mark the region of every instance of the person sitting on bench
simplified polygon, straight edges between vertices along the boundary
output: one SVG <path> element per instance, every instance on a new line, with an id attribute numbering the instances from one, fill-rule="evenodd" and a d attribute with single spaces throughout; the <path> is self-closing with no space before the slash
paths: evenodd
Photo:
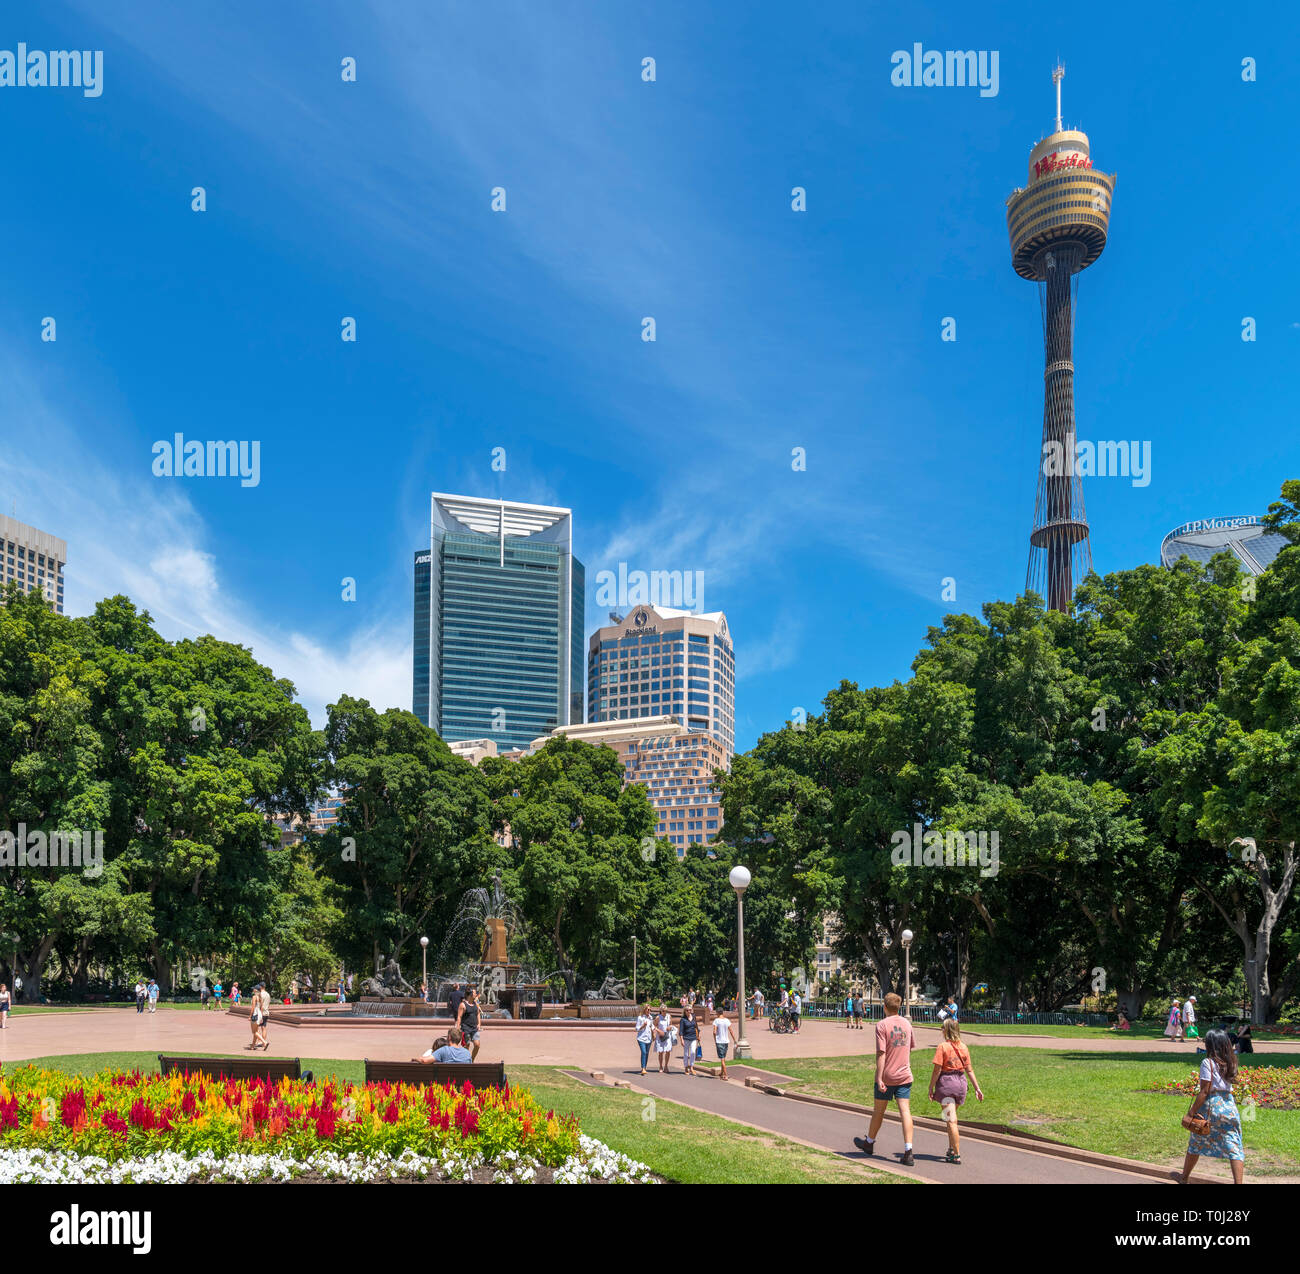
<path id="1" fill-rule="evenodd" d="M 422 1062 L 451 1063 L 468 1063 L 472 1061 L 471 1052 L 462 1045 L 463 1036 L 458 1028 L 452 1027 L 445 1041 L 440 1040 L 418 1060 Z"/>
<path id="2" fill-rule="evenodd" d="M 439 1049 L 447 1046 L 448 1040 L 446 1036 L 440 1036 L 434 1040 L 429 1049 L 420 1057 L 411 1059 L 412 1062 L 429 1063 L 433 1061 L 434 1053 Z"/>

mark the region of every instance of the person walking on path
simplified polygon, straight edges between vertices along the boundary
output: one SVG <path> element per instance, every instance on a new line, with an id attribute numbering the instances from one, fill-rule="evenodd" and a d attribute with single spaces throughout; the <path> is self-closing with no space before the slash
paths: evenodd
<path id="1" fill-rule="evenodd" d="M 1189 1129 L 1191 1134 L 1179 1183 L 1186 1184 L 1200 1156 L 1229 1160 L 1234 1184 L 1242 1184 L 1244 1179 L 1244 1154 L 1240 1117 L 1232 1091 L 1237 1076 L 1238 1060 L 1226 1032 L 1216 1029 L 1208 1032 L 1205 1039 L 1206 1055 L 1200 1063 L 1198 1088 L 1188 1112 L 1187 1120 L 1203 1119 L 1206 1124 Z"/>
<path id="2" fill-rule="evenodd" d="M 671 1038 L 671 1020 L 665 1003 L 661 1003 L 659 1010 L 655 1017 L 653 1031 L 655 1048 L 659 1071 L 666 1074 L 670 1072 L 670 1063 L 672 1043 Z"/>
<path id="3" fill-rule="evenodd" d="M 727 1080 L 727 1057 L 731 1041 L 731 1023 L 724 1013 L 715 1018 L 713 1026 L 716 1050 L 721 1067 L 720 1078 Z"/>
<path id="4" fill-rule="evenodd" d="M 798 1034 L 800 1031 L 800 1020 L 802 1005 L 802 996 L 797 990 L 792 994 L 790 1006 L 793 1029 L 793 1033 Z"/>
<path id="5" fill-rule="evenodd" d="M 255 983 L 250 998 L 250 1021 L 251 1039 L 249 1045 L 245 1046 L 248 1050 L 255 1050 L 259 1046 L 263 1015 L 263 1011 L 259 991 L 259 985 Z"/>
<path id="6" fill-rule="evenodd" d="M 264 1051 L 269 1050 L 269 1021 L 272 1001 L 270 993 L 265 984 L 260 982 L 256 993 L 261 1011 L 260 1034 L 260 1041 Z"/>
<path id="7" fill-rule="evenodd" d="M 1196 1025 L 1195 1005 L 1196 1001 L 1195 995 L 1190 995 L 1183 1006 L 1182 1015 L 1183 1024 L 1186 1038 L 1191 1039 L 1199 1038 L 1199 1032 Z"/>
<path id="8" fill-rule="evenodd" d="M 636 1037 L 640 1052 L 640 1074 L 645 1076 L 649 1055 L 649 1050 L 654 1038 L 654 1022 L 644 1001 L 639 1008 L 636 1023 Z"/>
<path id="9" fill-rule="evenodd" d="M 693 1011 L 693 1007 L 688 1006 L 682 1015 L 679 1024 L 679 1037 L 682 1043 L 685 1074 L 695 1075 L 696 1052 L 698 1045 L 698 1023 Z"/>
<path id="10" fill-rule="evenodd" d="M 223 984 L 218 980 L 213 987 L 213 995 L 215 1002 L 216 1009 L 219 1013 L 221 1009 L 221 1002 L 223 991 Z"/>
<path id="11" fill-rule="evenodd" d="M 146 988 L 142 980 L 137 979 L 134 990 L 137 1014 L 141 1014 L 144 1012 Z"/>
<path id="12" fill-rule="evenodd" d="M 458 983 L 453 984 L 448 996 L 448 1014 L 454 1023 L 459 1019 L 459 1008 L 464 999 L 464 992 Z"/>
<path id="13" fill-rule="evenodd" d="M 149 1004 L 149 1013 L 154 1014 L 156 1010 L 160 992 L 160 988 L 155 979 L 150 978 L 147 990 L 147 996 Z"/>
<path id="14" fill-rule="evenodd" d="M 950 1015 L 942 1024 L 943 1039 L 936 1048 L 929 1088 L 929 1100 L 939 1102 L 947 1130 L 949 1146 L 945 1161 L 951 1164 L 961 1164 L 957 1109 L 965 1102 L 969 1084 L 973 1086 L 978 1100 L 982 1103 L 984 1095 L 973 1070 L 969 1053 L 960 1036 L 960 1027 L 955 1017 Z"/>
<path id="15" fill-rule="evenodd" d="M 241 1003 L 242 995 L 239 984 L 236 980 L 232 983 L 230 991 L 230 1000 L 233 1005 L 237 1006 Z"/>
<path id="16" fill-rule="evenodd" d="M 1181 1011 L 1176 996 L 1171 1003 L 1171 1007 L 1168 1014 L 1166 1027 L 1163 1033 L 1165 1037 L 1178 1041 L 1183 1039 Z"/>
<path id="17" fill-rule="evenodd" d="M 853 1020 L 854 998 L 850 993 L 846 998 L 845 1004 L 846 1024 L 846 1029 L 852 1029 L 853 1025 Z"/>
<path id="18" fill-rule="evenodd" d="M 7 1029 L 7 1019 L 12 1008 L 12 997 L 7 984 L 0 983 L 0 1029 Z"/>
<path id="19" fill-rule="evenodd" d="M 476 986 L 469 986 L 462 1001 L 458 1007 L 456 1020 L 454 1024 L 461 1031 L 465 1045 L 471 1052 L 472 1060 L 476 1061 L 481 1045 L 481 1007 L 478 1001 L 478 991 Z"/>
<path id="20" fill-rule="evenodd" d="M 754 1018 L 759 1019 L 764 1017 L 765 1002 L 763 994 L 760 989 L 755 989 L 753 994 L 754 1012 Z"/>
<path id="21" fill-rule="evenodd" d="M 873 1155 L 876 1137 L 883 1122 L 889 1101 L 896 1101 L 904 1138 L 904 1148 L 901 1162 L 905 1167 L 913 1164 L 913 1124 L 910 1108 L 910 1095 L 913 1079 L 910 1063 L 910 1052 L 915 1043 L 911 1021 L 899 1014 L 902 997 L 891 991 L 884 999 L 885 1016 L 876 1025 L 874 1104 L 869 1127 L 865 1137 L 854 1137 L 854 1144 L 867 1156 Z"/>

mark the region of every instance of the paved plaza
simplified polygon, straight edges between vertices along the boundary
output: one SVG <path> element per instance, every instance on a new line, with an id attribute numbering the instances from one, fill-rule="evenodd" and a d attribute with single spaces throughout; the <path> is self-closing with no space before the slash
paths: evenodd
<path id="1" fill-rule="evenodd" d="M 248 1017 L 224 1011 L 178 1010 L 164 1005 L 154 1014 L 137 1014 L 132 1007 L 44 1013 L 17 1011 L 0 1037 L 0 1062 L 60 1054 L 130 1051 L 227 1054 L 240 1052 L 249 1038 Z M 621 1068 L 637 1057 L 632 1025 L 589 1027 L 514 1025 L 487 1020 L 479 1060 L 592 1069 Z M 419 1055 L 446 1026 L 435 1023 L 425 1030 L 410 1026 L 286 1026 L 271 1020 L 271 1055 L 321 1058 L 403 1060 Z M 807 1019 L 799 1035 L 770 1032 L 765 1021 L 746 1024 L 754 1059 L 872 1055 L 875 1039 L 873 1030 L 849 1031 L 843 1024 Z M 981 1035 L 972 1029 L 962 1034 L 974 1048 L 991 1045 L 1081 1051 L 1152 1053 L 1195 1056 L 1196 1043 L 1145 1039 L 1023 1035 Z M 933 1048 L 941 1035 L 935 1027 L 916 1026 L 918 1052 Z M 1300 1053 L 1300 1041 L 1262 1045 L 1271 1053 Z"/>

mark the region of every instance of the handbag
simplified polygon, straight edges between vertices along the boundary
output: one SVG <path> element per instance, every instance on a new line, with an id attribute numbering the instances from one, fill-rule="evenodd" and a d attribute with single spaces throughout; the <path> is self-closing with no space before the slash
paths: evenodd
<path id="1" fill-rule="evenodd" d="M 697 1039 L 695 1050 L 695 1056 L 697 1060 L 703 1059 L 703 1050 L 702 1045 Z"/>
<path id="2" fill-rule="evenodd" d="M 1210 1122 L 1202 1116 L 1194 1116 L 1189 1113 L 1182 1117 L 1182 1126 L 1194 1135 L 1200 1137 L 1207 1137 L 1210 1132 Z"/>

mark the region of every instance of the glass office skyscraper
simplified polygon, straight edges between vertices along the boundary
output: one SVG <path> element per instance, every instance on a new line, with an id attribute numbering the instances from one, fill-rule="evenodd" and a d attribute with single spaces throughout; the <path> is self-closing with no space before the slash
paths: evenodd
<path id="1" fill-rule="evenodd" d="M 428 548 L 415 552 L 414 602 L 413 713 L 426 724 L 430 724 L 429 675 L 429 644 L 431 553 Z"/>
<path id="2" fill-rule="evenodd" d="M 533 739 L 558 726 L 582 721 L 584 701 L 582 643 L 584 569 L 572 552 L 572 517 L 568 509 L 436 493 L 432 496 L 431 545 L 415 555 L 413 711 L 445 740 L 492 739 L 501 751 L 527 747 Z"/>

